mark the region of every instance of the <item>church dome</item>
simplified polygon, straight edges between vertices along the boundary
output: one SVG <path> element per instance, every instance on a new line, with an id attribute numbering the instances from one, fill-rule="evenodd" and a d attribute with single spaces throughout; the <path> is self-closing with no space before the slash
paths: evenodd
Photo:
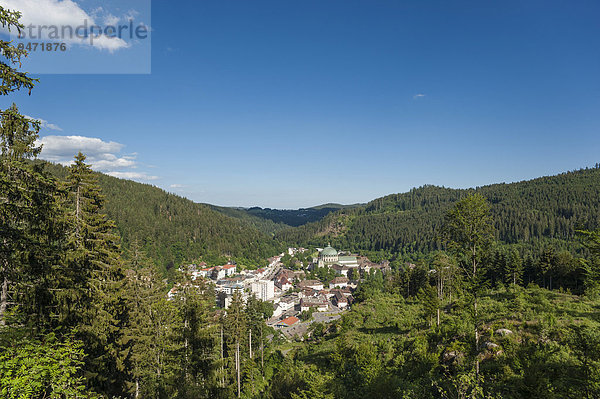
<path id="1" fill-rule="evenodd" d="M 338 253 L 335 249 L 330 246 L 328 246 L 321 252 L 321 256 L 337 256 L 338 254 Z"/>

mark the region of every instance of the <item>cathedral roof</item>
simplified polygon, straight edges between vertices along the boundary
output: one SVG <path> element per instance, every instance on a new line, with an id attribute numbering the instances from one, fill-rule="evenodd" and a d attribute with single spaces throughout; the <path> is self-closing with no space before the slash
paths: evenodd
<path id="1" fill-rule="evenodd" d="M 321 253 L 322 256 L 334 256 L 338 255 L 338 253 L 335 249 L 330 246 L 325 247 Z"/>

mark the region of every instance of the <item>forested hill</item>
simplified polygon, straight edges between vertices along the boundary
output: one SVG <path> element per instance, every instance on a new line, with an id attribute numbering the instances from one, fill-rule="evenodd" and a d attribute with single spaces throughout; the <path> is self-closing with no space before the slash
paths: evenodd
<path id="1" fill-rule="evenodd" d="M 498 239 L 505 243 L 521 242 L 535 247 L 550 241 L 561 243 L 572 239 L 577 228 L 593 229 L 600 226 L 600 168 L 596 167 L 532 180 L 506 184 L 497 184 L 465 190 L 431 186 L 424 186 L 402 194 L 394 194 L 374 200 L 362 207 L 341 210 L 330 214 L 320 221 L 280 232 L 276 238 L 292 243 L 303 244 L 323 244 L 329 241 L 345 249 L 391 253 L 427 252 L 441 247 L 438 239 L 444 215 L 451 205 L 471 192 L 478 191 L 490 201 Z"/>
<path id="2" fill-rule="evenodd" d="M 178 265 L 181 261 L 200 258 L 211 263 L 223 262 L 226 258 L 231 257 L 239 261 L 257 264 L 280 250 L 271 235 L 265 234 L 249 221 L 227 216 L 205 205 L 166 192 L 154 186 L 116 178 L 97 172 L 98 180 L 106 199 L 105 209 L 109 217 L 115 221 L 122 240 L 122 248 L 127 249 L 133 240 L 138 239 L 148 255 L 163 267 Z M 59 179 L 64 179 L 68 170 L 60 165 L 48 164 L 48 170 Z"/>
<path id="3" fill-rule="evenodd" d="M 291 209 L 276 209 L 255 207 L 247 208 L 232 208 L 212 206 L 213 208 L 227 215 L 249 221 L 265 232 L 276 232 L 291 227 L 296 227 L 319 220 L 331 213 L 343 209 L 349 209 L 361 206 L 362 205 L 345 205 L 329 203 L 309 208 Z"/>

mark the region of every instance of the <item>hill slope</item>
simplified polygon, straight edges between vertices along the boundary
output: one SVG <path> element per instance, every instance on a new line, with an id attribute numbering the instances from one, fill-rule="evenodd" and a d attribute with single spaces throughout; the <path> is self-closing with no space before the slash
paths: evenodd
<path id="1" fill-rule="evenodd" d="M 204 204 L 198 204 L 150 185 L 117 178 L 98 173 L 97 177 L 106 199 L 105 208 L 109 217 L 115 221 L 122 239 L 122 246 L 126 250 L 134 239 L 138 239 L 150 257 L 163 266 L 176 265 L 183 260 L 200 258 L 210 262 L 222 262 L 224 257 L 231 257 L 243 262 L 254 263 L 271 256 L 279 250 L 276 243 L 271 236 L 260 231 L 250 222 L 225 215 Z M 48 171 L 62 180 L 67 174 L 67 169 L 59 165 L 48 164 Z"/>
<path id="2" fill-rule="evenodd" d="M 600 168 L 592 168 L 510 184 L 496 184 L 467 190 L 430 186 L 416 188 L 407 193 L 390 195 L 376 199 L 361 207 L 341 210 L 330 214 L 320 221 L 280 232 L 276 238 L 292 243 L 321 245 L 329 241 L 345 249 L 394 253 L 426 252 L 440 248 L 439 235 L 445 213 L 456 201 L 474 191 L 479 192 L 490 201 L 499 240 L 506 243 L 522 242 L 534 246 L 549 240 L 565 242 L 573 238 L 576 228 L 597 228 L 600 224 Z"/>

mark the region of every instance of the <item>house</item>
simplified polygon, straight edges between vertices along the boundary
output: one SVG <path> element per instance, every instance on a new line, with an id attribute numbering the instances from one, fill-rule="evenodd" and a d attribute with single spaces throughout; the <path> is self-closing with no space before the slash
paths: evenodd
<path id="1" fill-rule="evenodd" d="M 308 311 L 312 308 L 319 312 L 323 312 L 329 310 L 329 304 L 326 298 L 322 296 L 318 296 L 320 297 L 302 298 L 300 302 L 300 312 Z"/>
<path id="2" fill-rule="evenodd" d="M 287 291 L 293 288 L 293 287 L 292 283 L 288 280 L 288 278 L 282 275 L 281 275 L 275 279 L 275 285 L 283 291 Z"/>
<path id="3" fill-rule="evenodd" d="M 338 291 L 333 298 L 332 303 L 337 307 L 341 309 L 347 308 L 348 304 L 348 299 L 342 294 Z"/>
<path id="4" fill-rule="evenodd" d="M 212 271 L 214 268 L 215 267 L 210 267 L 208 268 L 204 268 L 197 271 L 194 273 L 198 273 L 197 274 L 194 279 L 198 277 L 209 278 L 210 278 Z"/>
<path id="5" fill-rule="evenodd" d="M 332 289 L 337 287 L 338 288 L 345 288 L 348 284 L 349 280 L 347 277 L 343 277 L 339 276 L 341 277 L 335 277 L 329 284 L 329 288 Z"/>
<path id="6" fill-rule="evenodd" d="M 333 290 L 324 290 L 319 293 L 329 300 L 334 296 L 335 296 L 335 291 Z"/>
<path id="7" fill-rule="evenodd" d="M 217 283 L 216 290 L 219 292 L 223 292 L 228 295 L 232 295 L 237 291 L 244 293 L 243 292 L 244 289 L 243 284 L 230 281 L 226 280 L 222 280 Z"/>
<path id="8" fill-rule="evenodd" d="M 284 328 L 289 327 L 295 324 L 300 321 L 299 318 L 295 317 L 296 316 L 292 316 L 282 320 L 275 325 L 278 328 Z"/>
<path id="9" fill-rule="evenodd" d="M 226 271 L 225 272 L 226 276 L 231 276 L 236 274 L 236 265 L 231 264 L 227 264 L 227 265 L 222 266 L 222 269 Z"/>
<path id="10" fill-rule="evenodd" d="M 211 278 L 214 280 L 221 280 L 225 278 L 226 276 L 226 270 L 223 269 L 223 267 L 219 266 L 215 267 L 214 267 L 211 273 Z"/>
<path id="11" fill-rule="evenodd" d="M 344 276 L 344 277 L 348 277 L 348 271 L 351 269 L 347 266 L 340 265 L 338 264 L 334 264 L 331 268 L 338 274 Z"/>
<path id="12" fill-rule="evenodd" d="M 304 288 L 303 290 L 302 288 L 298 294 L 299 299 L 304 298 L 314 297 L 318 295 L 318 291 L 314 290 L 311 288 Z"/>
<path id="13" fill-rule="evenodd" d="M 351 291 L 349 289 L 345 288 L 341 289 L 332 289 L 330 292 L 334 295 L 339 292 L 341 294 L 346 297 L 348 297 L 351 295 Z"/>
<path id="14" fill-rule="evenodd" d="M 298 287 L 302 289 L 305 288 L 311 288 L 318 291 L 323 289 L 324 287 L 322 282 L 318 280 L 305 280 L 298 283 Z"/>

